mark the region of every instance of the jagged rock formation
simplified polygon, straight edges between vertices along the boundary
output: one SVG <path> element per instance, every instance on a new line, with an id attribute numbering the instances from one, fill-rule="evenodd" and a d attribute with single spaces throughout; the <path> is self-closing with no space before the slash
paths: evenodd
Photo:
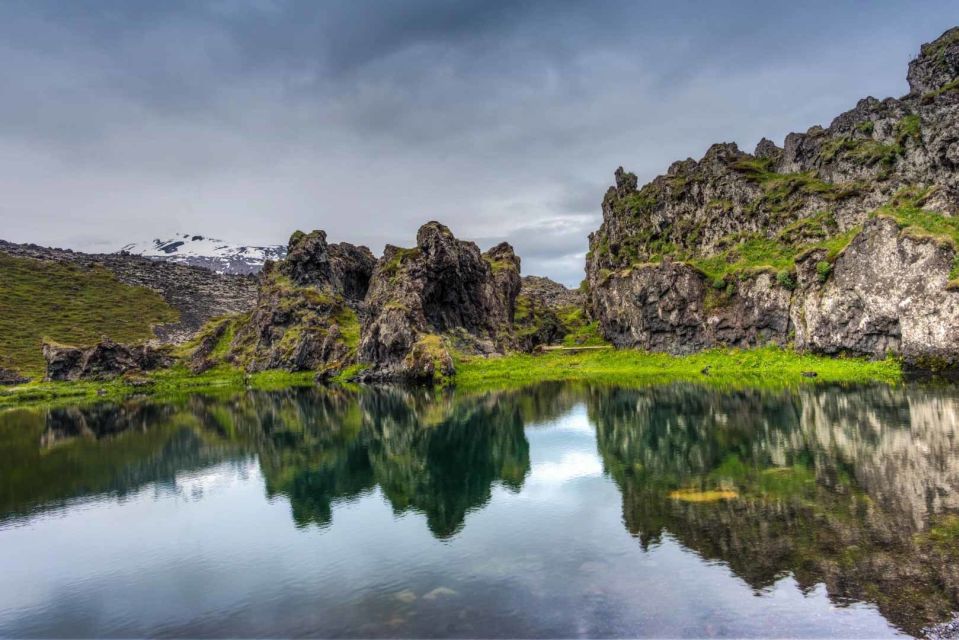
<path id="1" fill-rule="evenodd" d="M 389 245 L 374 269 L 367 298 L 368 316 L 363 326 L 359 352 L 361 362 L 370 366 L 366 377 L 375 378 L 428 379 L 453 373 L 453 363 L 446 340 L 450 340 L 461 350 L 492 354 L 510 344 L 511 308 L 518 292 L 519 262 L 509 245 L 500 244 L 484 256 L 474 243 L 457 240 L 448 228 L 437 222 L 429 222 L 418 230 L 416 248 L 405 249 Z"/>
<path id="2" fill-rule="evenodd" d="M 93 346 L 82 348 L 45 343 L 42 347 L 43 354 L 47 362 L 47 372 L 46 379 L 52 381 L 75 381 L 83 379 L 106 380 L 125 374 L 142 372 L 171 366 L 174 360 L 168 348 L 158 348 L 148 345 L 126 346 L 106 339 Z"/>
<path id="3" fill-rule="evenodd" d="M 290 239 L 286 259 L 278 263 L 267 262 L 261 274 L 256 304 L 252 312 L 239 318 L 227 319 L 215 325 L 202 337 L 191 358 L 191 368 L 198 372 L 216 363 L 213 355 L 221 343 L 228 342 L 222 348 L 224 359 L 241 365 L 251 372 L 271 369 L 314 370 L 324 374 L 335 373 L 355 362 L 359 333 L 359 314 L 367 291 L 375 259 L 368 248 L 345 244 L 327 244 L 325 231 L 317 231 L 307 234 L 297 231 Z"/>
<path id="4" fill-rule="evenodd" d="M 636 176 L 620 169 L 603 202 L 603 225 L 591 237 L 587 266 L 590 307 L 607 337 L 617 345 L 683 353 L 713 346 L 753 346 L 772 342 L 823 353 L 845 353 L 881 357 L 888 352 L 903 356 L 908 363 L 934 368 L 959 364 L 959 294 L 954 291 L 959 275 L 956 246 L 959 235 L 959 109 L 959 27 L 925 46 L 909 67 L 910 94 L 900 99 L 865 99 L 826 128 L 814 127 L 803 134 L 789 134 L 782 149 L 764 138 L 751 155 L 728 143 L 711 146 L 702 160 L 675 162 L 666 173 L 639 189 Z"/>
<path id="5" fill-rule="evenodd" d="M 517 309 L 514 319 L 514 326 L 518 347 L 524 351 L 532 351 L 543 345 L 556 344 L 575 332 L 580 331 L 585 323 L 584 310 L 584 297 L 579 290 L 570 290 L 561 284 L 544 277 L 527 276 L 522 279 L 521 293 L 517 300 Z"/>

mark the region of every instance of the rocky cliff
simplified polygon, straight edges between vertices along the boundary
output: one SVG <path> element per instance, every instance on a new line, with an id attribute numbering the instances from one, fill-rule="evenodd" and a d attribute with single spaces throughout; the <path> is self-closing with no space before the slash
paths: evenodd
<path id="1" fill-rule="evenodd" d="M 367 299 L 368 317 L 364 323 L 359 352 L 361 361 L 368 365 L 367 377 L 380 378 L 429 379 L 450 374 L 454 371 L 450 346 L 468 352 L 488 354 L 503 350 L 511 344 L 511 325 L 513 308 L 519 288 L 519 260 L 505 242 L 483 255 L 475 244 L 456 239 L 448 228 L 437 222 L 430 222 L 418 229 L 416 246 L 410 250 L 389 245 L 374 270 Z"/>
<path id="2" fill-rule="evenodd" d="M 788 135 L 782 148 L 764 139 L 750 155 L 731 143 L 713 145 L 702 159 L 675 162 L 664 175 L 639 188 L 636 176 L 619 169 L 602 203 L 603 224 L 591 237 L 587 265 L 590 308 L 607 338 L 617 345 L 684 353 L 714 346 L 754 346 L 772 342 L 814 352 L 881 357 L 889 353 L 903 356 L 906 362 L 931 369 L 959 364 L 959 262 L 955 256 L 959 233 L 959 79 L 959 27 L 924 46 L 908 67 L 909 94 L 899 99 L 865 99 L 827 126 Z"/>

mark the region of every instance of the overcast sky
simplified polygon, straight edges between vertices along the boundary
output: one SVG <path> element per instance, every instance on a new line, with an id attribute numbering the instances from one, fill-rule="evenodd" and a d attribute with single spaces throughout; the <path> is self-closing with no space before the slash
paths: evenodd
<path id="1" fill-rule="evenodd" d="M 600 201 L 616 167 L 623 164 L 646 182 L 678 159 L 699 158 L 712 142 L 733 141 L 750 152 L 763 135 L 781 143 L 786 133 L 829 121 L 864 96 L 904 95 L 906 66 L 922 44 L 959 22 L 958 2 L 576 2 L 251 0 L 198 2 L 0 0 L 0 239 L 110 252 L 127 243 L 187 232 L 248 244 L 285 243 L 293 229 L 326 229 L 331 240 L 366 244 L 379 254 L 386 242 L 410 247 L 419 224 L 435 218 L 484 249 L 505 238 L 523 258 L 523 271 L 576 284 L 582 277 L 587 234 L 600 224 Z"/>

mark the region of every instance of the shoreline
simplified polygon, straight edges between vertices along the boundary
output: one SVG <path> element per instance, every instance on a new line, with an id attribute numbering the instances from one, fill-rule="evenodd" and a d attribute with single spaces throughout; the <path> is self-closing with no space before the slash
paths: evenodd
<path id="1" fill-rule="evenodd" d="M 631 386 L 643 386 L 676 382 L 694 382 L 712 386 L 779 388 L 803 384 L 828 383 L 876 383 L 895 384 L 903 380 L 904 373 L 900 362 L 892 358 L 877 360 L 806 355 L 772 347 L 745 350 L 729 349 L 710 350 L 682 356 L 625 349 L 552 351 L 536 354 L 515 353 L 490 358 L 461 356 L 456 362 L 456 373 L 450 380 L 436 386 L 466 391 L 487 391 L 516 388 L 544 382 L 578 381 Z M 313 371 L 291 372 L 279 370 L 251 373 L 227 366 L 217 367 L 201 374 L 192 374 L 182 364 L 129 379 L 119 378 L 105 381 L 35 382 L 0 389 L 0 408 L 6 409 L 52 403 L 61 404 L 122 400 L 132 396 L 171 397 L 194 393 L 235 392 L 245 390 L 274 390 L 323 384 L 350 386 L 354 383 L 345 378 L 351 370 L 327 383 L 317 383 Z"/>

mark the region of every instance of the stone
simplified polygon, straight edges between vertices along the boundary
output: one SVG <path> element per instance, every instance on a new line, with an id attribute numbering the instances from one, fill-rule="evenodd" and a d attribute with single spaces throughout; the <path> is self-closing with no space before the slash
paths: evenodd
<path id="1" fill-rule="evenodd" d="M 46 343 L 42 345 L 43 355 L 47 362 L 46 381 L 107 380 L 112 379 L 124 374 L 144 372 L 171 366 L 175 360 L 168 348 L 145 345 L 124 345 L 105 339 L 95 345 L 88 347 L 75 347 Z"/>
<path id="2" fill-rule="evenodd" d="M 1 367 L 0 368 L 0 385 L 16 385 L 30 382 L 30 378 L 25 377 L 13 370 Z"/>

